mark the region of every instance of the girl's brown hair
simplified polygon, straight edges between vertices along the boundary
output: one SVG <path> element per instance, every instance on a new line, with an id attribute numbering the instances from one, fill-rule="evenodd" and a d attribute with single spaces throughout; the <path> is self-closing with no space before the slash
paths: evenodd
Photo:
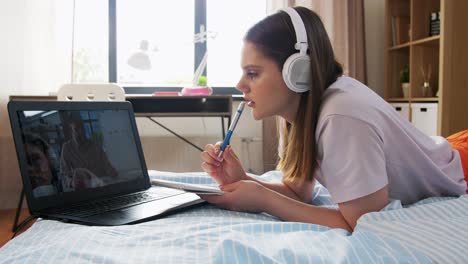
<path id="1" fill-rule="evenodd" d="M 325 90 L 343 74 L 342 66 L 337 62 L 327 33 L 320 18 L 315 12 L 303 7 L 294 7 L 302 19 L 306 28 L 308 43 L 308 52 L 311 65 L 311 86 L 309 91 L 301 94 L 299 108 L 295 119 L 291 124 L 280 118 L 278 127 L 280 138 L 279 154 L 280 158 L 277 168 L 283 172 L 285 181 L 292 182 L 309 181 L 313 180 L 314 172 L 317 167 L 317 146 L 315 132 L 318 120 L 322 97 Z M 296 42 L 296 34 L 289 15 L 283 10 L 262 20 L 253 26 L 247 33 L 244 40 L 253 44 L 267 57 L 273 60 L 281 71 L 287 58 L 298 51 L 293 48 Z"/>

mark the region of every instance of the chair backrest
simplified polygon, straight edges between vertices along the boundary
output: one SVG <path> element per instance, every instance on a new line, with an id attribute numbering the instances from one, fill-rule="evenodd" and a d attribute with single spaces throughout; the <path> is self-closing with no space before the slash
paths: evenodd
<path id="1" fill-rule="evenodd" d="M 115 84 L 112 84 L 66 84 L 60 87 L 57 94 L 57 100 L 62 101 L 125 101 L 125 93 L 123 88 Z"/>

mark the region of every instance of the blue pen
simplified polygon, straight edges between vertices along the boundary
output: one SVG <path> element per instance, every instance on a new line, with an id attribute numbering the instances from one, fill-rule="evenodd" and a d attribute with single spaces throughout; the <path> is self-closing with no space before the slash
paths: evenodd
<path id="1" fill-rule="evenodd" d="M 226 136 L 222 144 L 221 149 L 218 155 L 218 158 L 221 158 L 224 151 L 227 146 L 228 144 L 229 146 L 230 139 L 237 124 L 245 106 L 246 101 L 244 101 L 240 103 L 235 114 L 234 119 L 231 124 L 229 128 Z"/>

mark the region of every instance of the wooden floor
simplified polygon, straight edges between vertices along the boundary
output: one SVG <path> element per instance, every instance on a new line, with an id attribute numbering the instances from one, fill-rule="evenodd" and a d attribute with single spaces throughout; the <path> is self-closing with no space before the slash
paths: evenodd
<path id="1" fill-rule="evenodd" d="M 0 247 L 1 247 L 8 242 L 11 238 L 13 234 L 12 229 L 12 227 L 15 215 L 16 209 L 9 209 L 7 210 L 0 210 Z M 29 210 L 27 209 L 22 209 L 22 211 L 20 217 L 20 222 L 29 216 Z M 21 232 L 17 234 L 18 237 L 18 235 L 26 230 L 35 222 L 31 221 Z"/>

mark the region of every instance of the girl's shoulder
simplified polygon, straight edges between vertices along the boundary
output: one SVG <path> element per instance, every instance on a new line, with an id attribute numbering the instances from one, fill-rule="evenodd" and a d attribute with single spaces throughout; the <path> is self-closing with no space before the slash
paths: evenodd
<path id="1" fill-rule="evenodd" d="M 321 119 L 331 115 L 340 115 L 347 116 L 367 121 L 377 118 L 383 113 L 392 110 L 391 106 L 381 97 L 368 87 L 357 80 L 353 78 L 345 76 L 341 76 L 332 84 L 327 88 L 322 98 L 320 114 Z"/>

